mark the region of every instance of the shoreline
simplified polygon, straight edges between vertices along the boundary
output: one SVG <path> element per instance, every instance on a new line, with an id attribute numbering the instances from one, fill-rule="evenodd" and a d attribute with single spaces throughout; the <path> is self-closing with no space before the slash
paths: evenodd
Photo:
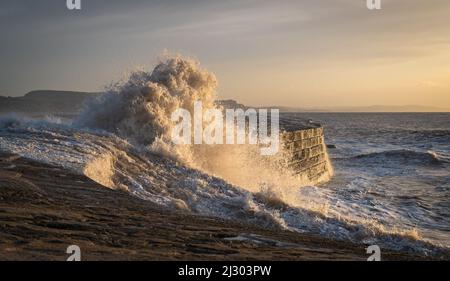
<path id="1" fill-rule="evenodd" d="M 276 229 L 266 229 L 253 225 L 228 221 L 220 218 L 206 217 L 167 210 L 151 203 L 137 198 L 123 191 L 109 189 L 95 182 L 83 175 L 77 175 L 62 168 L 44 164 L 7 153 L 0 153 L 0 260 L 56 260 L 63 261 L 67 259 L 66 248 L 71 245 L 78 245 L 81 249 L 82 260 L 165 260 L 169 261 L 204 260 L 230 261 L 235 260 L 287 261 L 292 260 L 358 260 L 365 261 L 369 256 L 366 252 L 365 245 L 329 239 L 322 237 Z M 384 249 L 382 249 L 382 260 L 429 260 L 431 257 Z"/>

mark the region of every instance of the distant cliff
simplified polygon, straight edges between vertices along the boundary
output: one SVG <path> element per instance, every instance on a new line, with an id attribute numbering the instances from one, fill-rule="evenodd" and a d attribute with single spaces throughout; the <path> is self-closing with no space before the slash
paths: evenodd
<path id="1" fill-rule="evenodd" d="M 90 97 L 94 97 L 101 94 L 96 93 L 69 91 L 37 90 L 39 91 L 32 91 L 21 97 L 8 97 L 0 96 L 0 114 L 15 112 L 31 115 L 53 114 L 54 115 L 70 115 L 77 114 L 81 109 L 86 100 Z M 409 106 L 379 106 L 357 107 L 334 107 L 312 108 L 303 108 L 285 107 L 281 106 L 268 108 L 278 108 L 282 112 L 450 112 L 450 109 L 425 106 L 417 106 L 411 105 Z M 235 109 L 240 108 L 246 110 L 248 107 L 233 100 L 218 100 L 216 103 L 224 108 Z"/>
<path id="2" fill-rule="evenodd" d="M 94 93 L 63 91 L 47 91 L 32 91 L 22 97 L 0 97 L 0 113 L 16 112 L 28 114 L 39 114 L 52 113 L 75 114 L 81 109 L 86 99 L 99 94 Z"/>
<path id="3" fill-rule="evenodd" d="M 100 95 L 99 93 L 78 92 L 72 91 L 62 91 L 40 90 L 38 91 L 33 91 L 28 93 L 22 97 L 4 97 L 0 96 L 0 114 L 5 113 L 16 112 L 31 115 L 51 114 L 60 115 L 70 115 L 77 114 L 82 108 L 88 98 Z M 226 108 L 240 108 L 245 109 L 247 107 L 233 100 L 220 100 L 216 103 Z"/>
<path id="4" fill-rule="evenodd" d="M 242 104 L 241 104 L 234 100 L 230 99 L 228 100 L 220 100 L 216 101 L 216 104 L 223 107 L 223 108 L 228 109 L 241 109 L 246 110 L 248 107 Z"/>

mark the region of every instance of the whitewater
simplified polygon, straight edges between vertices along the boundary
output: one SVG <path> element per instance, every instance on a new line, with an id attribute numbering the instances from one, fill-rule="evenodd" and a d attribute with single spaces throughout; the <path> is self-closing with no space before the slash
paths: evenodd
<path id="1" fill-rule="evenodd" d="M 0 150 L 15 153 L 27 158 L 62 167 L 86 176 L 108 188 L 119 189 L 167 209 L 255 224 L 265 228 L 282 229 L 336 239 L 435 256 L 448 255 L 450 245 L 446 233 L 448 226 L 448 204 L 444 206 L 441 232 L 426 233 L 420 225 L 421 219 L 428 218 L 426 214 L 418 220 L 408 219 L 395 204 L 389 204 L 389 197 L 367 202 L 367 192 L 382 192 L 387 182 L 375 182 L 374 175 L 358 169 L 372 166 L 379 179 L 385 177 L 388 183 L 398 185 L 403 180 L 388 174 L 390 166 L 383 170 L 382 165 L 404 165 L 411 162 L 411 174 L 424 165 L 420 172 L 434 173 L 434 178 L 444 179 L 439 182 L 442 194 L 448 197 L 448 152 L 445 144 L 439 152 L 412 147 L 408 150 L 394 143 L 388 151 L 355 145 L 358 139 L 348 135 L 339 135 L 344 132 L 330 128 L 333 137 L 329 140 L 339 148 L 329 153 L 336 170 L 335 176 L 330 173 L 324 183 L 299 181 L 290 170 L 280 165 L 285 157 L 282 152 L 269 159 L 260 155 L 258 146 L 246 145 L 174 145 L 170 139 L 174 124 L 171 120 L 171 113 L 178 108 L 184 108 L 193 113 L 195 101 L 201 100 L 205 108 L 217 108 L 217 78 L 202 68 L 198 62 L 177 56 L 160 62 L 153 70 L 135 72 L 126 80 L 118 83 L 99 97 L 91 99 L 80 114 L 71 121 L 55 118 L 31 119 L 15 115 L 0 118 Z M 291 114 L 284 117 L 292 122 L 306 117 Z M 449 136 L 448 130 L 441 130 L 441 141 Z M 316 116 L 318 121 L 329 121 L 326 116 Z M 414 212 L 413 217 L 421 215 Z"/>

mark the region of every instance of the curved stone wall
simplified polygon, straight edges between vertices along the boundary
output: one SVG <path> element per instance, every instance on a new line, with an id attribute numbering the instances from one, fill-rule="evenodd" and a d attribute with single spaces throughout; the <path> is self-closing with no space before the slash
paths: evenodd
<path id="1" fill-rule="evenodd" d="M 332 176 L 333 170 L 328 155 L 326 145 L 324 139 L 324 131 L 323 127 L 318 127 L 316 128 L 312 128 L 289 131 L 285 131 L 281 133 L 281 142 L 285 151 L 287 151 L 286 155 L 287 165 L 295 171 L 295 173 L 303 179 L 313 183 L 317 183 L 327 181 Z"/>

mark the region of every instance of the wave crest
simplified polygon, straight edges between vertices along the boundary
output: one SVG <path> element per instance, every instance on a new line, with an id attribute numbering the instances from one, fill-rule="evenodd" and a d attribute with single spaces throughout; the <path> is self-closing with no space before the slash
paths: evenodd
<path id="1" fill-rule="evenodd" d="M 282 152 L 272 157 L 261 156 L 258 145 L 175 145 L 171 138 L 174 124 L 171 119 L 172 113 L 179 108 L 189 111 L 193 117 L 195 103 L 201 100 L 204 111 L 219 108 L 215 105 L 216 97 L 216 91 L 218 83 L 215 75 L 201 68 L 199 63 L 190 59 L 185 59 L 179 56 L 175 56 L 159 63 L 152 72 L 140 71 L 133 73 L 126 82 L 117 84 L 110 91 L 88 103 L 86 107 L 74 123 L 78 127 L 96 128 L 108 131 L 128 140 L 134 144 L 144 146 L 152 151 L 169 157 L 185 165 L 224 179 L 233 184 L 255 191 L 266 185 L 277 186 L 281 193 L 287 187 L 296 187 L 311 183 L 296 176 L 294 172 L 283 165 L 284 157 Z"/>
<path id="2" fill-rule="evenodd" d="M 438 165 L 447 162 L 439 156 L 436 152 L 430 151 L 424 152 L 409 150 L 389 150 L 387 151 L 377 152 L 365 154 L 358 155 L 352 158 L 359 159 L 375 161 L 383 161 L 388 160 L 398 162 L 415 164 L 430 165 Z"/>
<path id="3" fill-rule="evenodd" d="M 161 138 L 163 142 L 170 143 L 170 133 L 173 126 L 170 119 L 171 113 L 179 107 L 193 112 L 195 101 L 201 100 L 206 107 L 210 108 L 214 107 L 215 93 L 217 85 L 217 81 L 214 75 L 200 68 L 199 63 L 178 56 L 159 63 L 152 72 L 139 71 L 131 74 L 129 80 L 121 85 L 117 85 L 107 93 L 90 101 L 75 122 L 76 126 L 97 128 L 109 131 L 136 142 L 147 146 L 153 144 L 157 138 Z"/>

